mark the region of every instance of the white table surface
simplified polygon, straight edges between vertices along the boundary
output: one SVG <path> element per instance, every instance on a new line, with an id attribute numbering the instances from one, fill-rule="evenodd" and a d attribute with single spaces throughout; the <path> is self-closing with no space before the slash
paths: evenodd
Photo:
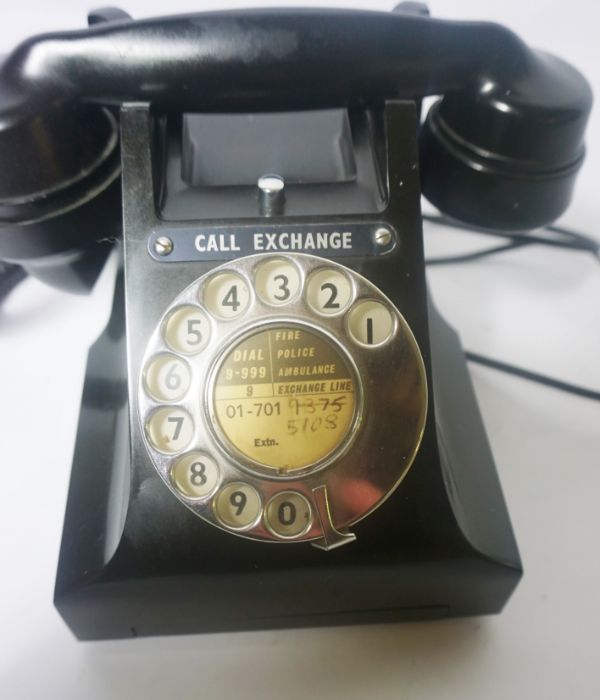
<path id="1" fill-rule="evenodd" d="M 600 405 L 476 366 L 472 374 L 523 559 L 526 574 L 501 616 L 424 623 L 175 637 L 92 643 L 77 643 L 53 607 L 52 593 L 87 350 L 107 319 L 114 268 L 112 264 L 89 297 L 68 296 L 29 279 L 16 290 L 0 312 L 0 436 L 2 447 L 0 502 L 0 697 L 9 699 L 184 698 L 424 698 L 505 700 L 509 698 L 600 698 L 600 547 Z M 458 328 L 468 349 L 569 381 L 600 389 L 600 266 L 587 255 L 534 247 L 477 263 L 431 270 L 428 277 L 440 310 Z M 600 14 L 595 0 L 478 2 L 463 0 L 439 0 L 430 4 L 437 17 L 496 20 L 509 25 L 532 45 L 555 52 L 581 68 L 600 94 L 600 64 L 597 34 Z M 33 32 L 82 26 L 90 0 L 63 0 L 60 4 L 23 0 L 5 7 L 0 28 L 0 53 Z M 594 113 L 588 137 L 589 154 L 572 206 L 560 222 L 600 237 L 600 118 Z M 476 237 L 427 227 L 426 242 L 428 253 L 456 252 L 480 243 Z M 215 7 L 217 3 L 137 1 L 123 4 L 135 16 Z M 388 9 L 387 2 L 326 3 Z M 223 7 L 250 3 L 221 2 Z"/>

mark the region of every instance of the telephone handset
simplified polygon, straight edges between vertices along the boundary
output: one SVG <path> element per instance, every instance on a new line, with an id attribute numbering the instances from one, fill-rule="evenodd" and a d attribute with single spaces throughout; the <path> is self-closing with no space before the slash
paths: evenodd
<path id="1" fill-rule="evenodd" d="M 425 6 L 402 2 L 393 13 L 318 9 L 218 12 L 134 21 L 121 11 L 109 8 L 90 14 L 90 29 L 32 37 L 9 54 L 0 65 L 0 162 L 12 164 L 0 170 L 1 259 L 18 262 L 39 277 L 62 286 L 88 286 L 97 241 L 120 233 L 120 211 L 118 191 L 119 149 L 115 109 L 126 102 L 147 101 L 155 111 L 241 112 L 331 108 L 378 104 L 385 99 L 417 100 L 426 95 L 443 95 L 420 128 L 420 170 L 423 193 L 444 212 L 462 221 L 491 228 L 532 229 L 556 219 L 567 208 L 584 152 L 583 137 L 592 102 L 591 88 L 579 72 L 557 57 L 530 49 L 506 28 L 492 23 L 443 21 L 428 17 Z"/>
<path id="2" fill-rule="evenodd" d="M 245 10 L 134 21 L 118 9 L 91 13 L 89 30 L 37 36 L 18 46 L 0 65 L 0 162 L 12 165 L 0 169 L 0 256 L 52 284 L 75 290 L 90 287 L 107 254 L 107 241 L 123 237 L 124 283 L 119 277 L 111 323 L 90 354 L 57 580 L 56 605 L 77 635 L 84 638 L 280 625 L 313 624 L 493 612 L 508 598 L 520 575 L 520 559 L 458 339 L 427 299 L 419 207 L 421 191 L 446 214 L 474 225 L 519 231 L 547 224 L 565 210 L 584 154 L 583 135 L 592 100 L 586 79 L 562 60 L 530 49 L 499 24 L 435 21 L 416 3 L 403 3 L 392 13 L 321 10 Z M 442 94 L 419 126 L 420 99 Z M 128 383 L 128 399 L 114 389 Z"/>

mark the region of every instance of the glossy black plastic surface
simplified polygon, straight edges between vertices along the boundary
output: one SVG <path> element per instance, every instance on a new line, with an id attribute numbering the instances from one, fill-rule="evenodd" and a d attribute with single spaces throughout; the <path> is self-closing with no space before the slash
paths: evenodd
<path id="1" fill-rule="evenodd" d="M 520 559 L 458 339 L 427 303 L 419 201 L 420 197 L 416 147 L 416 111 L 413 103 L 394 103 L 379 115 L 387 135 L 379 163 L 388 192 L 386 207 L 377 215 L 400 233 L 399 245 L 389 255 L 346 258 L 342 262 L 373 281 L 397 306 L 410 325 L 421 348 L 427 370 L 430 407 L 423 442 L 412 468 L 403 483 L 375 513 L 353 526 L 358 541 L 327 553 L 305 544 L 268 544 L 246 540 L 209 526 L 181 504 L 163 484 L 144 449 L 136 410 L 137 378 L 145 345 L 165 307 L 183 287 L 217 264 L 214 260 L 164 263 L 151 258 L 146 249 L 149 232 L 179 225 L 158 218 L 155 196 L 165 171 L 152 165 L 161 143 L 152 140 L 153 122 L 147 105 L 126 106 L 122 115 L 127 319 L 127 349 L 124 331 L 123 290 L 118 286 L 110 326 L 90 352 L 55 592 L 55 604 L 72 630 L 81 640 L 142 635 L 394 621 L 498 612 L 521 577 Z M 268 218 L 270 225 L 336 222 L 348 227 L 373 219 L 373 214 L 311 215 L 309 205 L 303 216 Z M 219 224 L 239 225 L 240 219 L 228 219 L 224 208 Z M 230 198 L 253 198 L 250 192 L 230 192 Z M 265 218 L 257 214 L 245 223 L 265 224 Z M 128 417 L 126 381 L 131 385 Z"/>
<path id="2" fill-rule="evenodd" d="M 412 14 L 320 9 L 250 9 L 131 21 L 125 20 L 96 25 L 87 30 L 42 35 L 25 41 L 6 59 L 0 71 L 0 125 L 4 130 L 27 116 L 44 110 L 50 101 L 93 101 L 116 104 L 143 99 L 163 108 L 205 111 L 240 111 L 338 106 L 353 100 L 460 92 L 496 97 L 502 94 L 506 103 L 520 109 L 535 107 L 540 114 L 549 107 L 570 115 L 570 122 L 583 124 L 589 103 L 586 85 L 572 85 L 506 28 L 491 23 L 444 21 Z M 134 54 L 143 60 L 130 60 Z"/>
<path id="3" fill-rule="evenodd" d="M 482 152 L 462 141 L 440 116 L 444 106 L 445 98 L 431 108 L 420 134 L 420 154 L 423 190 L 426 197 L 442 211 L 455 219 L 486 228 L 504 230 L 531 230 L 547 225 L 560 216 L 570 203 L 576 177 L 583 160 L 583 146 L 571 162 L 563 164 L 556 163 L 554 168 L 540 161 L 503 157 L 497 152 Z M 492 128 L 494 124 L 494 117 L 490 115 L 485 123 Z M 530 140 L 531 145 L 535 148 L 536 140 Z"/>
<path id="4" fill-rule="evenodd" d="M 108 328 L 90 351 L 55 591 L 55 605 L 75 635 L 82 640 L 206 632 L 423 620 L 455 616 L 499 613 L 521 577 L 520 560 L 458 337 L 431 307 L 431 359 L 435 416 L 429 420 L 422 448 L 403 486 L 374 514 L 355 527 L 358 542 L 327 553 L 305 545 L 278 546 L 242 540 L 203 523 L 170 495 L 149 463 L 129 463 L 123 293 L 121 277 L 116 290 L 114 308 Z"/>

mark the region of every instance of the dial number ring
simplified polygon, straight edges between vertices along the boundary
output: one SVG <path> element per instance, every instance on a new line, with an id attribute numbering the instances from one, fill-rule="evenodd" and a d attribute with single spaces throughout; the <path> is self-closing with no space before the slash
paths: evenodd
<path id="1" fill-rule="evenodd" d="M 160 449 L 145 430 L 150 416 L 169 405 L 147 391 L 141 378 L 138 403 L 143 438 L 157 472 L 179 499 L 209 523 L 244 537 L 260 540 L 289 541 L 317 540 L 322 536 L 321 525 L 323 516 L 313 496 L 315 489 L 327 488 L 331 525 L 341 531 L 366 516 L 388 497 L 406 473 L 418 448 L 425 422 L 427 395 L 425 373 L 420 351 L 405 320 L 389 300 L 366 279 L 339 264 L 304 254 L 286 255 L 251 256 L 226 263 L 190 284 L 173 300 L 151 338 L 142 364 L 142 371 L 159 355 L 177 354 L 191 367 L 188 392 L 171 408 L 183 410 L 192 418 L 192 434 L 187 444 L 178 451 Z M 350 417 L 329 449 L 317 450 L 316 456 L 295 456 L 292 464 L 274 464 L 267 458 L 255 459 L 258 448 L 247 444 L 240 451 L 237 437 L 230 438 L 219 422 L 215 390 L 223 373 L 236 367 L 231 354 L 249 338 L 263 344 L 278 332 L 301 331 L 298 348 L 316 347 L 321 360 L 327 351 L 317 347 L 321 341 L 339 365 L 347 365 L 345 380 L 353 382 L 354 399 L 348 403 Z M 202 453 L 217 466 L 219 477 L 209 494 L 195 496 L 178 487 L 171 474 L 175 464 L 189 453 Z M 255 490 L 260 500 L 260 512 L 250 523 L 237 526 L 217 511 L 215 504 L 228 483 L 242 483 Z M 166 333 L 168 319 L 181 307 L 202 315 L 208 336 L 199 351 L 173 348 Z M 286 533 L 266 514 L 270 503 L 282 492 L 296 493 L 308 503 L 311 514 L 307 527 Z M 329 315 L 316 312 L 308 298 L 308 284 L 325 270 L 324 285 L 329 278 L 347 280 L 348 288 L 340 298 L 341 311 Z M 252 368 L 259 373 L 261 362 L 240 361 L 236 390 L 252 388 L 251 401 L 242 402 L 243 409 L 253 409 L 254 398 L 264 412 L 276 412 L 275 402 L 291 396 L 270 391 L 270 397 L 254 393 L 267 377 L 251 376 Z M 207 284 L 216 279 L 239 283 L 236 300 L 230 292 L 228 300 L 246 303 L 243 313 L 233 318 L 211 312 L 205 302 Z M 300 289 L 279 279 L 270 291 L 282 297 L 286 286 L 290 289 L 290 298 L 276 305 L 258 288 L 257 278 L 266 269 L 272 279 L 284 269 L 298 270 Z M 379 304 L 370 308 L 381 311 L 392 325 L 377 336 L 381 318 L 364 312 L 366 303 Z M 280 358 L 293 366 L 311 367 L 312 358 Z M 324 392 L 315 396 L 323 406 L 335 399 Z M 268 453 L 269 430 L 265 435 L 256 434 L 255 439 L 266 441 L 265 448 Z M 353 316 L 360 315 L 359 331 L 350 323 Z M 312 411 L 315 406 L 308 400 L 302 410 Z M 334 377 L 317 376 L 318 381 L 334 381 Z M 223 406 L 234 405 L 222 394 Z M 248 295 L 238 293 L 246 285 Z M 244 366 L 248 376 L 240 376 Z"/>

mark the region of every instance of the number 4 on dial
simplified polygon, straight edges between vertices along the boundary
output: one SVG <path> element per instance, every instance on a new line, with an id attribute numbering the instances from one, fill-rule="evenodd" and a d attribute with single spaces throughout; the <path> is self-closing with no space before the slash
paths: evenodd
<path id="1" fill-rule="evenodd" d="M 240 315 L 248 306 L 250 299 L 250 291 L 246 282 L 240 277 L 234 273 L 229 272 L 225 272 L 216 275 L 207 283 L 204 294 L 204 302 L 209 311 L 216 316 L 225 319 L 231 319 Z"/>

